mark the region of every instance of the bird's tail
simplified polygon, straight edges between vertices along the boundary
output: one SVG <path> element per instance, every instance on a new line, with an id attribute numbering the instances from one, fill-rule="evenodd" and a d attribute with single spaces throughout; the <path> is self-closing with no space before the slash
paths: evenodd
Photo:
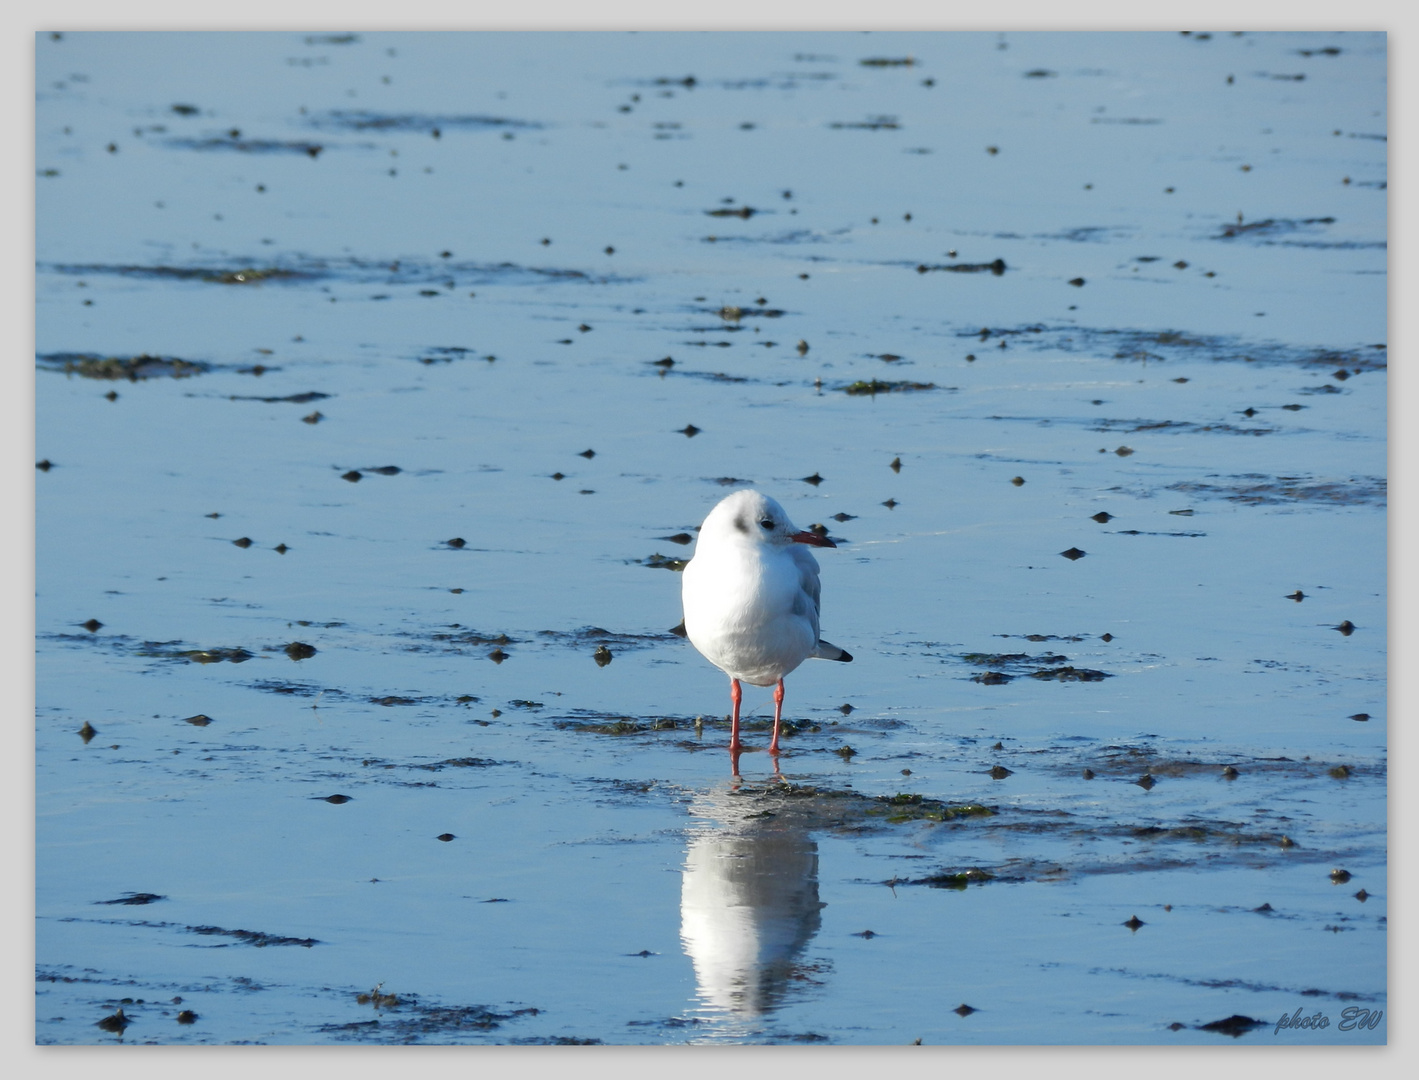
<path id="1" fill-rule="evenodd" d="M 837 646 L 820 639 L 815 650 L 810 655 L 815 658 L 844 662 L 851 662 L 853 658 L 851 654 Z"/>

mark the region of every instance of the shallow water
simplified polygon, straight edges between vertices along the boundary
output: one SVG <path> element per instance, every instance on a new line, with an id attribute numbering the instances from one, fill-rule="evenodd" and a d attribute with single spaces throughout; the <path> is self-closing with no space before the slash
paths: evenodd
<path id="1" fill-rule="evenodd" d="M 690 1042 L 1264 1044 L 1385 1042 L 1386 1007 L 1386 39 L 1374 34 L 67 34 L 36 39 L 37 75 L 37 503 L 37 1042 L 46 1043 Z M 852 665 L 809 664 L 789 677 L 782 780 L 759 751 L 730 776 L 724 678 L 677 636 L 680 543 L 730 486 L 752 482 L 839 543 L 822 555 L 824 634 L 855 654 Z M 767 744 L 768 693 L 749 689 L 751 746 Z M 1298 1009 L 1326 1028 L 1277 1028 Z M 95 1026 L 122 1005 L 126 1031 Z"/>

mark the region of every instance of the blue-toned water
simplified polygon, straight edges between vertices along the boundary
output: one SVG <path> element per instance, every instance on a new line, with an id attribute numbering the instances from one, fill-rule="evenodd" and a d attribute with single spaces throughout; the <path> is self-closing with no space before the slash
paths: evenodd
<path id="1" fill-rule="evenodd" d="M 42 1043 L 688 1042 L 1273 1044 L 1386 1042 L 1386 992 L 1386 39 L 1377 33 L 538 34 L 68 33 L 37 36 L 37 424 L 36 1039 Z M 839 543 L 823 554 L 823 634 L 854 653 L 852 665 L 808 663 L 788 678 L 782 781 L 757 749 L 729 772 L 726 680 L 677 635 L 682 540 L 729 489 L 752 483 Z M 751 687 L 749 744 L 762 750 L 771 700 Z M 1328 1027 L 1277 1028 L 1299 1008 Z M 95 1026 L 122 1006 L 126 1031 Z"/>

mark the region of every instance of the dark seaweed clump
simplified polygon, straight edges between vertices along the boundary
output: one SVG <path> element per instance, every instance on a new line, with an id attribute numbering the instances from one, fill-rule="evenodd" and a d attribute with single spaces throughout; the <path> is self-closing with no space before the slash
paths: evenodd
<path id="1" fill-rule="evenodd" d="M 453 115 L 387 114 L 361 110 L 333 110 L 327 113 L 311 117 L 307 122 L 311 127 L 364 131 L 421 132 L 432 134 L 450 130 L 538 129 L 544 126 L 536 122 L 484 115 Z"/>
<path id="2" fill-rule="evenodd" d="M 92 264 L 88 265 L 57 264 L 40 267 L 51 272 L 66 274 L 111 274 L 124 277 L 178 280 L 193 280 L 224 284 L 255 284 L 265 281 L 302 279 L 312 275 L 299 270 L 276 267 L 259 268 L 238 266 L 234 268 L 121 265 Z"/>
<path id="3" fill-rule="evenodd" d="M 870 380 L 859 380 L 841 388 L 844 392 L 853 396 L 874 396 L 881 393 L 920 391 L 936 389 L 935 384 L 906 381 L 886 381 L 874 379 Z"/>
<path id="4" fill-rule="evenodd" d="M 671 558 L 658 553 L 641 560 L 634 560 L 648 567 L 665 569 L 673 571 L 683 571 L 689 560 Z"/>
<path id="5" fill-rule="evenodd" d="M 55 353 L 37 356 L 37 365 L 43 369 L 92 379 L 137 381 L 157 377 L 185 378 L 210 371 L 212 366 L 204 362 L 142 354 L 131 357 L 106 357 L 90 354 Z"/>
<path id="6" fill-rule="evenodd" d="M 1003 259 L 998 258 L 992 262 L 984 263 L 918 264 L 916 268 L 918 273 L 923 274 L 934 271 L 944 271 L 962 273 L 975 273 L 988 272 L 996 276 L 1002 276 L 1007 268 L 1006 264 Z"/>
<path id="7" fill-rule="evenodd" d="M 1267 477 L 1256 473 L 1230 478 L 1230 482 L 1187 481 L 1170 485 L 1168 489 L 1203 497 L 1220 498 L 1248 505 L 1276 505 L 1301 502 L 1343 506 L 1356 505 L 1387 505 L 1387 480 L 1382 477 L 1352 477 L 1344 481 L 1328 481 L 1305 477 Z"/>
<path id="8" fill-rule="evenodd" d="M 291 153 L 304 154 L 312 158 L 318 157 L 324 148 L 318 144 L 301 141 L 287 141 L 263 139 L 245 139 L 238 137 L 225 136 L 201 139 L 193 138 L 175 138 L 167 140 L 167 145 L 174 148 L 200 151 L 227 150 L 246 153 L 263 154 Z"/>

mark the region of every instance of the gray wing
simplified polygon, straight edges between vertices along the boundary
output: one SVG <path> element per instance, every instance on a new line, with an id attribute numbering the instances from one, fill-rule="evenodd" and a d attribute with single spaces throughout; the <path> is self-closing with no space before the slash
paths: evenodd
<path id="1" fill-rule="evenodd" d="M 790 551 L 799 572 L 799 592 L 795 599 L 794 614 L 810 619 L 815 638 L 816 646 L 812 655 L 818 658 L 850 663 L 853 658 L 850 653 L 822 639 L 820 635 L 820 583 L 819 566 L 815 558 L 805 547 L 794 546 Z"/>
<path id="2" fill-rule="evenodd" d="M 819 634 L 820 620 L 820 581 L 819 566 L 813 555 L 805 548 L 800 545 L 793 545 L 789 551 L 798 570 L 799 580 L 799 590 L 794 600 L 794 615 L 808 618 L 811 624 L 816 642 Z"/>

